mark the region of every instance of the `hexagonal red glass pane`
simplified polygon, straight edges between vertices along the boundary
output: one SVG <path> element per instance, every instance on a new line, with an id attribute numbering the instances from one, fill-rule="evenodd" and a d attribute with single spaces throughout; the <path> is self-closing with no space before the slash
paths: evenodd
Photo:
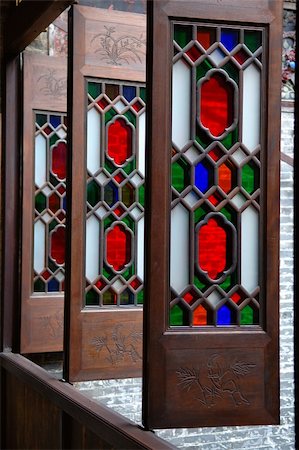
<path id="1" fill-rule="evenodd" d="M 107 233 L 106 238 L 106 251 L 107 261 L 110 266 L 112 266 L 115 271 L 120 271 L 130 262 L 131 258 L 131 235 L 129 231 L 121 224 L 117 224 Z"/>
<path id="2" fill-rule="evenodd" d="M 66 168 L 67 148 L 66 143 L 62 142 L 59 142 L 52 150 L 52 171 L 60 180 L 64 180 L 66 177 Z"/>
<path id="3" fill-rule="evenodd" d="M 117 165 L 121 165 L 125 163 L 127 159 L 131 157 L 132 153 L 132 130 L 130 126 L 126 122 L 124 119 L 116 119 L 115 122 L 110 125 L 108 129 L 108 154 L 114 161 Z"/>
<path id="4" fill-rule="evenodd" d="M 50 236 L 50 247 L 51 249 L 50 254 L 52 259 L 59 265 L 64 264 L 65 260 L 65 227 L 61 226 L 56 228 Z"/>
<path id="5" fill-rule="evenodd" d="M 207 223 L 199 229 L 198 242 L 198 263 L 201 269 L 207 273 L 210 279 L 214 280 L 218 278 L 218 274 L 220 274 L 225 270 L 227 259 L 226 251 L 227 241 L 226 231 L 220 226 L 214 218 L 210 218 Z"/>

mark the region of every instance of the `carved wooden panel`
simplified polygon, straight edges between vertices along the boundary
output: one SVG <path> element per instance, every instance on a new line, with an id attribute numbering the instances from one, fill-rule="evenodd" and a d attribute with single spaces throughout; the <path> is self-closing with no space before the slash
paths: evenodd
<path id="1" fill-rule="evenodd" d="M 62 285 L 64 277 L 63 263 L 53 268 L 53 272 L 40 268 L 39 273 L 34 275 L 35 253 L 41 250 L 39 265 L 48 266 L 46 254 L 42 250 L 43 246 L 50 246 L 51 228 L 59 223 L 64 224 L 65 216 L 59 205 L 53 206 L 57 199 L 62 203 L 65 196 L 64 182 L 55 187 L 52 183 L 59 183 L 51 173 L 53 169 L 53 151 L 55 142 L 66 144 L 66 127 L 63 122 L 66 112 L 67 72 L 67 61 L 65 57 L 56 58 L 34 53 L 24 52 L 24 111 L 23 158 L 22 257 L 22 292 L 21 315 L 21 353 L 28 353 L 54 351 L 61 351 L 63 347 L 63 289 Z M 34 223 L 47 227 L 50 236 L 42 235 L 43 239 L 34 239 L 35 234 Z M 39 168 L 36 162 L 39 158 L 38 149 L 42 154 Z M 52 124 L 46 124 L 51 118 Z M 38 139 L 42 143 L 39 149 Z M 38 178 L 38 186 L 34 185 Z M 51 287 L 45 289 L 46 284 Z M 59 189 L 62 195 L 58 194 Z"/>

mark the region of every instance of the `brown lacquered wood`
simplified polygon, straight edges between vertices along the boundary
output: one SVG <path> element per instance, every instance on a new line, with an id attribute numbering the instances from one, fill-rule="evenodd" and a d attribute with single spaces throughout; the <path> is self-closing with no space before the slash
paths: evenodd
<path id="1" fill-rule="evenodd" d="M 278 320 L 279 240 L 279 154 L 280 104 L 280 63 L 282 1 L 259 1 L 237 2 L 230 0 L 220 1 L 153 1 L 149 2 L 148 21 L 148 38 L 152 45 L 149 51 L 147 63 L 148 97 L 148 133 L 147 144 L 149 157 L 148 161 L 146 211 L 146 290 L 144 326 L 145 330 L 144 357 L 143 423 L 148 428 L 160 428 L 235 425 L 262 424 L 277 424 L 279 420 Z M 171 23 L 173 19 L 182 21 L 195 19 L 235 25 L 264 26 L 268 33 L 265 51 L 269 58 L 262 84 L 264 95 L 262 100 L 263 134 L 261 163 L 264 168 L 261 186 L 261 200 L 260 241 L 262 245 L 260 275 L 262 294 L 262 327 L 253 327 L 249 330 L 208 327 L 197 331 L 183 328 L 168 329 L 168 303 L 170 298 L 169 277 L 169 254 L 170 178 L 169 173 L 171 141 L 170 137 L 171 123 Z M 210 409 L 205 401 L 209 393 L 204 387 L 210 384 L 212 374 L 225 373 L 222 396 L 214 398 Z M 226 369 L 240 363 L 247 367 L 247 375 L 236 377 Z M 187 376 L 194 377 L 198 388 L 182 389 L 181 379 Z"/>
<path id="2" fill-rule="evenodd" d="M 23 188 L 22 227 L 22 265 L 21 288 L 21 353 L 61 351 L 63 347 L 63 319 L 64 297 L 63 293 L 56 293 L 46 294 L 33 292 L 33 233 L 34 211 L 34 140 L 35 134 L 34 111 L 60 113 L 66 112 L 66 96 L 67 62 L 66 57 L 52 57 L 28 52 L 24 52 L 24 102 L 23 155 Z M 47 84 L 47 77 L 51 73 L 52 83 Z M 54 85 L 55 89 L 51 89 Z"/>
<path id="3" fill-rule="evenodd" d="M 97 401 L 85 396 L 74 387 L 55 378 L 40 367 L 20 355 L 9 353 L 0 353 L 0 367 L 4 374 L 4 389 L 12 377 L 16 390 L 16 394 L 13 398 L 14 391 L 10 390 L 11 397 L 6 397 L 6 403 L 11 398 L 11 408 L 9 414 L 13 416 L 18 410 L 21 416 L 28 410 L 28 416 L 34 416 L 31 423 L 36 424 L 41 416 L 44 420 L 39 425 L 39 429 L 31 428 L 32 432 L 30 437 L 22 426 L 24 422 L 20 423 L 20 430 L 17 434 L 14 427 L 13 431 L 21 439 L 26 437 L 28 443 L 34 442 L 35 437 L 40 437 L 39 446 L 28 445 L 26 448 L 46 449 L 51 448 L 47 443 L 48 432 L 53 435 L 49 442 L 53 442 L 56 438 L 59 427 L 55 422 L 57 408 L 63 414 L 60 429 L 60 442 L 65 449 L 75 448 L 85 450 L 90 450 L 97 439 L 98 445 L 103 441 L 104 446 L 99 448 L 132 449 L 165 450 L 174 448 L 171 444 L 161 439 L 151 432 L 147 432 L 129 420 Z M 39 400 L 34 409 L 30 409 L 30 404 L 24 404 L 24 389 L 31 393 Z M 79 440 L 76 447 L 73 437 L 68 435 L 74 428 L 78 424 L 81 429 L 76 429 L 75 434 Z M 49 405 L 49 416 L 45 416 L 46 412 L 42 405 Z M 13 417 L 9 417 L 9 421 L 15 423 Z M 13 449 L 25 449 L 21 445 Z M 2 448 L 9 448 L 5 444 Z M 56 448 L 61 448 L 59 444 Z"/>
<path id="4" fill-rule="evenodd" d="M 2 99 L 3 113 L 2 125 L 3 124 L 1 167 L 1 277 L 1 293 L 3 305 L 1 312 L 1 323 L 2 327 L 1 340 L 1 349 L 19 351 L 19 306 L 18 297 L 19 293 L 18 256 L 19 249 L 18 244 L 20 236 L 20 207 L 19 194 L 21 178 L 20 177 L 20 156 L 19 151 L 20 145 L 19 132 L 21 124 L 20 109 L 20 57 L 5 62 L 5 70 L 3 70 L 3 82 L 4 86 Z"/>
<path id="5" fill-rule="evenodd" d="M 85 284 L 85 253 L 86 189 L 86 92 L 85 77 L 123 79 L 131 81 L 145 81 L 145 44 L 143 60 L 136 59 L 136 64 L 132 66 L 119 58 L 113 65 L 107 54 L 99 51 L 91 44 L 96 35 L 107 32 L 104 26 L 114 28 L 116 36 L 135 35 L 139 40 L 142 34 L 145 40 L 145 19 L 143 15 L 123 13 L 79 6 L 74 6 L 71 21 L 70 56 L 71 54 L 70 83 L 70 111 L 71 129 L 70 134 L 72 154 L 67 196 L 69 203 L 67 208 L 69 221 L 68 226 L 69 233 L 66 268 L 67 278 L 67 319 L 69 331 L 66 336 L 66 349 L 65 378 L 71 381 L 91 379 L 133 377 L 141 375 L 142 355 L 142 340 L 136 345 L 137 353 L 133 358 L 127 353 L 123 359 L 116 360 L 113 356 L 118 349 L 118 344 L 113 337 L 120 324 L 122 328 L 119 344 L 123 345 L 132 330 L 142 333 L 142 312 L 141 308 L 93 308 L 84 308 Z M 107 340 L 106 347 L 98 345 L 102 339 Z"/>

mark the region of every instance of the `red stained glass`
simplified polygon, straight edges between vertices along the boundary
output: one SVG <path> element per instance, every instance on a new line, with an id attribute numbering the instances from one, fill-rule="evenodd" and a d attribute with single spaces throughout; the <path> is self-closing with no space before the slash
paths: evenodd
<path id="1" fill-rule="evenodd" d="M 209 198 L 208 196 L 208 200 L 215 206 L 217 206 L 223 199 L 218 193 L 214 193 L 216 194 L 210 196 Z"/>
<path id="2" fill-rule="evenodd" d="M 124 119 L 116 119 L 114 123 L 109 126 L 108 131 L 108 155 L 114 160 L 116 164 L 120 165 L 124 164 L 127 159 L 132 155 L 132 130 L 130 126 L 126 122 Z"/>
<path id="3" fill-rule="evenodd" d="M 64 212 L 60 212 L 57 217 L 61 222 L 65 219 L 65 213 Z"/>
<path id="4" fill-rule="evenodd" d="M 219 180 L 219 185 L 224 192 L 227 193 L 231 190 L 232 186 L 231 174 L 231 170 L 227 166 L 226 164 L 222 164 L 219 168 L 218 170 Z"/>
<path id="5" fill-rule="evenodd" d="M 208 49 L 211 45 L 211 32 L 209 31 L 202 30 L 198 30 L 197 35 L 197 39 L 200 44 L 206 49 Z"/>
<path id="6" fill-rule="evenodd" d="M 49 209 L 55 214 L 60 208 L 60 197 L 55 193 L 53 193 L 49 198 Z"/>
<path id="7" fill-rule="evenodd" d="M 238 303 L 240 301 L 241 297 L 236 291 L 232 296 L 231 294 L 231 299 L 236 303 Z"/>
<path id="8" fill-rule="evenodd" d="M 223 155 L 223 151 L 221 150 L 217 147 L 216 147 L 210 151 L 209 154 L 209 155 L 215 162 L 219 160 Z"/>
<path id="9" fill-rule="evenodd" d="M 120 206 L 114 209 L 114 213 L 119 217 L 121 217 L 124 212 L 125 212 L 124 208 L 123 208 Z"/>
<path id="10" fill-rule="evenodd" d="M 109 104 L 109 102 L 103 97 L 102 99 L 97 102 L 97 104 L 102 108 L 100 109 L 105 109 Z"/>
<path id="11" fill-rule="evenodd" d="M 198 326 L 208 325 L 207 324 L 207 312 L 205 308 L 201 305 L 193 312 L 193 325 Z"/>
<path id="12" fill-rule="evenodd" d="M 58 263 L 56 264 L 64 264 L 65 260 L 65 227 L 59 226 L 61 227 L 57 227 L 51 235 L 51 252 L 50 254 L 52 259 Z"/>
<path id="13" fill-rule="evenodd" d="M 102 290 L 106 285 L 106 283 L 101 279 L 97 281 L 95 285 L 99 290 Z"/>
<path id="14" fill-rule="evenodd" d="M 135 290 L 139 288 L 141 284 L 142 284 L 138 278 L 135 278 L 135 280 L 134 278 L 130 284 Z"/>
<path id="15" fill-rule="evenodd" d="M 47 127 L 43 129 L 44 133 L 48 135 L 52 133 L 53 129 L 49 126 L 47 126 Z"/>
<path id="16" fill-rule="evenodd" d="M 183 297 L 186 302 L 191 305 L 191 304 L 195 302 L 197 297 L 196 293 L 191 290 L 192 291 L 187 292 Z"/>
<path id="17" fill-rule="evenodd" d="M 218 74 L 213 74 L 209 80 L 203 82 L 200 94 L 200 121 L 205 128 L 209 129 L 212 135 L 216 137 L 220 136 L 233 122 L 233 113 L 234 91 L 232 84 L 230 82 L 226 81 L 224 77 Z"/>
<path id="18" fill-rule="evenodd" d="M 186 53 L 193 62 L 195 62 L 202 54 L 199 49 L 195 46 L 194 46 L 190 48 Z"/>
<path id="19" fill-rule="evenodd" d="M 241 66 L 249 57 L 249 55 L 242 49 L 234 55 L 234 57 Z"/>
<path id="20" fill-rule="evenodd" d="M 225 270 L 227 257 L 226 252 L 226 248 L 227 238 L 225 230 L 220 226 L 214 218 L 210 218 L 207 223 L 199 229 L 198 244 L 198 263 L 201 269 L 207 273 L 210 279 L 214 280 L 218 278 L 218 275 Z"/>
<path id="21" fill-rule="evenodd" d="M 125 177 L 121 174 L 123 173 L 117 173 L 119 174 L 115 175 L 114 179 L 120 184 L 122 183 L 123 180 L 124 182 Z"/>
<path id="22" fill-rule="evenodd" d="M 53 148 L 52 153 L 52 171 L 60 180 L 64 180 L 66 177 L 66 165 L 67 151 L 67 147 L 65 143 L 64 142 L 60 142 Z"/>
<path id="23" fill-rule="evenodd" d="M 46 280 L 47 280 L 51 277 L 51 273 L 47 270 L 46 270 L 40 275 Z"/>
<path id="24" fill-rule="evenodd" d="M 123 269 L 131 260 L 131 235 L 128 230 L 127 231 L 123 225 L 119 224 L 109 231 L 106 236 L 107 260 L 108 264 L 112 266 L 114 270 L 119 271 Z"/>
<path id="25" fill-rule="evenodd" d="M 66 191 L 65 187 L 62 185 L 56 190 L 62 195 L 66 192 Z"/>
<path id="26" fill-rule="evenodd" d="M 143 108 L 143 105 L 138 101 L 136 101 L 132 106 L 135 111 L 138 112 Z"/>

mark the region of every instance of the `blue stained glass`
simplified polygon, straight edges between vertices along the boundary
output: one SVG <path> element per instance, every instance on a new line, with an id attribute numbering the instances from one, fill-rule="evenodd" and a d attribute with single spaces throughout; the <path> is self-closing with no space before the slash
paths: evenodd
<path id="1" fill-rule="evenodd" d="M 239 40 L 238 32 L 237 30 L 223 29 L 225 30 L 221 30 L 221 42 L 226 48 L 229 51 L 233 50 L 234 47 L 238 44 Z"/>
<path id="2" fill-rule="evenodd" d="M 114 205 L 119 199 L 119 194 L 118 189 L 115 184 L 111 181 L 105 186 L 104 198 L 106 202 L 110 207 Z"/>
<path id="3" fill-rule="evenodd" d="M 63 199 L 63 208 L 66 212 L 66 195 Z"/>
<path id="4" fill-rule="evenodd" d="M 132 86 L 123 86 L 123 95 L 128 102 L 131 102 L 136 96 L 136 87 Z"/>
<path id="5" fill-rule="evenodd" d="M 218 310 L 217 317 L 217 325 L 231 325 L 231 312 L 229 308 L 225 305 L 224 305 Z"/>
<path id="6" fill-rule="evenodd" d="M 59 291 L 59 282 L 55 279 L 53 278 L 50 282 L 49 280 L 48 287 L 48 291 L 51 292 L 55 292 Z"/>
<path id="7" fill-rule="evenodd" d="M 200 163 L 195 166 L 195 181 L 194 183 L 197 188 L 203 193 L 204 193 L 208 190 L 209 186 L 209 171 L 207 167 L 202 163 Z"/>
<path id="8" fill-rule="evenodd" d="M 53 128 L 57 128 L 61 123 L 61 118 L 60 116 L 52 115 L 50 117 L 50 122 L 53 127 Z"/>

